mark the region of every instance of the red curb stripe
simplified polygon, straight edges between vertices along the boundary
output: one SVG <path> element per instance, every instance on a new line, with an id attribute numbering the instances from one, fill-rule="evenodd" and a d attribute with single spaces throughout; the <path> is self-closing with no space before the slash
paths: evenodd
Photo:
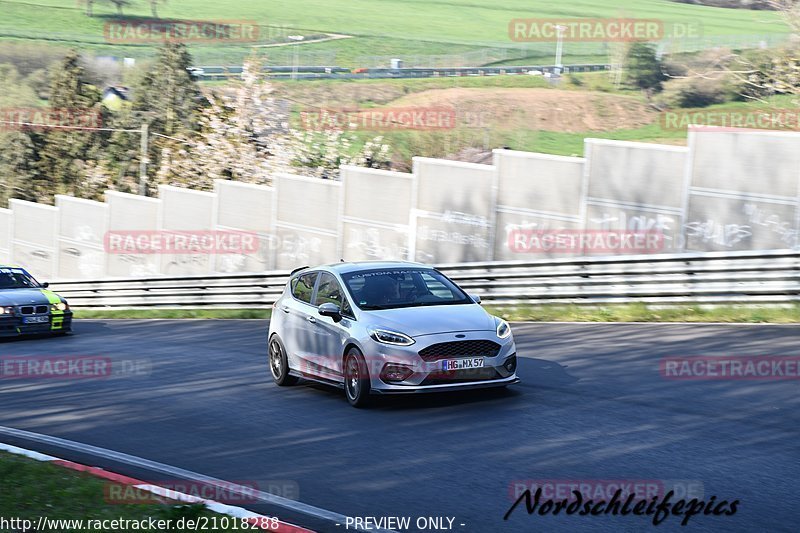
<path id="1" fill-rule="evenodd" d="M 153 484 L 111 472 L 105 470 L 97 467 L 91 467 L 70 461 L 58 459 L 49 462 L 66 468 L 86 473 L 121 484 L 130 485 L 153 485 Z M 272 517 L 265 516 L 262 518 L 251 518 L 247 520 L 260 529 L 281 533 L 315 533 L 314 531 L 281 521 L 279 520 L 277 529 L 269 527 L 268 525 L 261 525 L 262 521 L 267 520 Z"/>
<path id="2" fill-rule="evenodd" d="M 64 460 L 55 460 L 50 463 L 55 464 L 74 470 L 91 474 L 98 477 L 122 484 L 131 485 L 136 485 L 145 484 L 145 482 L 132 478 L 104 470 L 100 468 L 88 466 Z"/>

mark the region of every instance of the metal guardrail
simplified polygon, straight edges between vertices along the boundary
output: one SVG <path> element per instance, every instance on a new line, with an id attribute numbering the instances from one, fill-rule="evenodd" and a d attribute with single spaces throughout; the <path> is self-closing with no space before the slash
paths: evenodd
<path id="1" fill-rule="evenodd" d="M 269 66 L 263 67 L 270 78 L 279 78 L 318 79 L 322 78 L 341 79 L 422 78 L 470 76 L 487 76 L 511 74 L 525 74 L 532 71 L 553 72 L 558 68 L 554 65 L 462 67 L 446 67 L 434 68 L 422 67 L 400 68 L 375 68 L 349 69 L 337 66 L 307 66 Z M 213 81 L 240 77 L 243 70 L 243 66 L 196 66 L 192 69 L 198 69 L 194 75 L 197 79 Z M 604 71 L 612 67 L 608 64 L 593 64 L 584 64 L 562 65 L 563 73 Z"/>
<path id="2" fill-rule="evenodd" d="M 479 295 L 486 304 L 502 306 L 556 304 L 590 305 L 639 302 L 651 304 L 677 304 L 788 303 L 800 301 L 800 251 L 747 251 L 629 256 L 625 257 L 588 257 L 529 261 L 444 264 L 438 267 L 471 294 Z M 150 277 L 85 281 L 56 281 L 51 288 L 63 295 L 76 308 L 137 309 L 172 308 L 269 308 L 282 290 L 289 276 L 288 270 L 259 273 L 172 277 Z"/>

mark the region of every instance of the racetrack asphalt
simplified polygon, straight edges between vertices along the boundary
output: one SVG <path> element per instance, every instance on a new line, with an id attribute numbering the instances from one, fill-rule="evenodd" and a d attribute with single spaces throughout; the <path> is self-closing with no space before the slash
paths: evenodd
<path id="1" fill-rule="evenodd" d="M 0 425 L 45 434 L 122 452 L 231 481 L 253 483 L 317 507 L 352 517 L 408 516 L 454 518 L 453 531 L 796 531 L 800 520 L 796 497 L 800 484 L 800 380 L 681 381 L 665 379 L 659 372 L 660 359 L 671 356 L 799 355 L 800 328 L 792 325 L 616 324 L 513 324 L 522 382 L 505 390 L 382 398 L 366 411 L 349 407 L 341 390 L 308 383 L 281 389 L 271 381 L 266 358 L 267 321 L 245 320 L 77 320 L 74 336 L 0 341 L 0 357 L 99 356 L 139 363 L 139 373 L 94 379 L 0 377 Z M 647 516 L 528 516 L 522 504 L 506 521 L 502 518 L 512 503 L 510 487 L 523 480 L 665 480 L 682 480 L 701 487 L 705 499 L 740 500 L 735 516 L 694 516 L 685 528 L 672 516 L 656 528 Z M 253 508 L 320 531 L 345 531 L 347 527 L 291 510 L 258 504 Z M 28 447 L 84 463 L 97 464 L 143 480 L 147 473 L 125 465 L 93 460 L 86 454 L 28 443 Z M 27 443 L 0 436 L 0 440 L 21 446 Z"/>

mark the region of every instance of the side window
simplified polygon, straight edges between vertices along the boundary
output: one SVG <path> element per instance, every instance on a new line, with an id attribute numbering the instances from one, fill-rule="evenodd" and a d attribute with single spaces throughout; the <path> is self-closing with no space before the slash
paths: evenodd
<path id="1" fill-rule="evenodd" d="M 323 272 L 320 279 L 319 285 L 315 299 L 314 305 L 318 306 L 325 303 L 333 303 L 341 307 L 342 305 L 343 297 L 341 288 L 335 277 L 331 274 Z"/>
<path id="2" fill-rule="evenodd" d="M 345 297 L 343 300 L 340 311 L 343 316 L 352 317 L 350 318 L 355 318 L 351 307 L 347 298 Z"/>
<path id="3" fill-rule="evenodd" d="M 292 295 L 299 300 L 307 303 L 311 303 L 311 298 L 318 273 L 319 272 L 309 272 L 311 273 L 306 273 L 299 276 L 292 281 Z"/>

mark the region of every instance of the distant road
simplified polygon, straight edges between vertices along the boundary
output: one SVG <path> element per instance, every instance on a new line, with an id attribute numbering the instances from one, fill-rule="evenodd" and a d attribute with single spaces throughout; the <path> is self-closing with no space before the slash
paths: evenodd
<path id="1" fill-rule="evenodd" d="M 538 71 L 542 73 L 552 72 L 557 68 L 553 65 L 533 65 L 531 66 L 478 67 L 428 68 L 403 68 L 399 69 L 383 68 L 350 69 L 334 66 L 299 66 L 296 75 L 297 79 L 354 79 L 419 78 L 465 76 L 486 76 L 506 74 L 526 74 L 531 71 Z M 196 78 L 203 80 L 215 80 L 236 77 L 243 71 L 241 66 L 197 66 L 191 68 L 199 70 Z M 606 64 L 576 64 L 574 65 L 564 65 L 564 72 L 579 72 L 602 71 L 611 67 Z M 290 66 L 274 66 L 266 68 L 271 78 L 292 78 L 294 67 Z"/>

